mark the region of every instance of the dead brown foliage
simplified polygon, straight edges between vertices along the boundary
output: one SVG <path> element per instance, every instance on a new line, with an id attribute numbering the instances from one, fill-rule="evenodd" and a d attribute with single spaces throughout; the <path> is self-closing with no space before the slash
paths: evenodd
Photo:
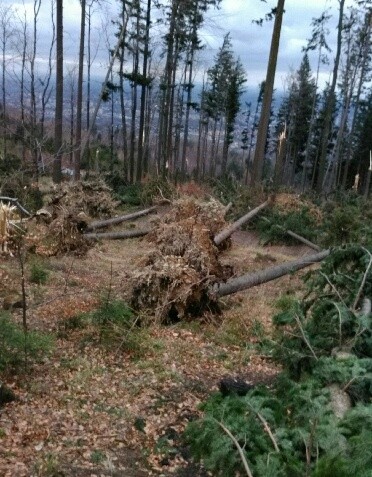
<path id="1" fill-rule="evenodd" d="M 37 254 L 47 256 L 52 256 L 71 252 L 78 255 L 84 255 L 92 244 L 84 238 L 83 233 L 88 224 L 93 217 L 105 218 L 113 215 L 118 202 L 114 201 L 111 195 L 111 189 L 102 181 L 66 183 L 56 188 L 48 200 L 44 213 L 36 215 L 28 224 L 28 232 L 26 238 L 29 247 Z"/>
<path id="2" fill-rule="evenodd" d="M 112 198 L 112 190 L 101 180 L 87 181 L 65 183 L 55 189 L 49 200 L 49 206 L 64 208 L 76 214 L 83 212 L 88 216 L 94 218 L 107 218 L 113 215 L 119 203 Z"/>
<path id="3" fill-rule="evenodd" d="M 291 193 L 280 193 L 275 196 L 274 206 L 278 211 L 283 213 L 298 212 L 305 208 L 308 210 L 310 215 L 314 218 L 317 223 L 322 221 L 322 214 L 320 209 L 313 203 L 305 198 L 295 194 Z"/>
<path id="4" fill-rule="evenodd" d="M 224 206 L 215 200 L 203 203 L 193 199 L 187 199 L 176 202 L 170 212 L 160 219 L 153 231 L 146 238 L 156 246 L 156 252 L 151 253 L 146 259 L 144 268 L 133 275 L 133 290 L 131 304 L 136 309 L 151 311 L 155 321 L 162 322 L 179 320 L 191 315 L 198 315 L 208 306 L 214 306 L 208 295 L 208 289 L 211 283 L 227 279 L 231 272 L 231 267 L 222 266 L 218 258 L 219 252 L 213 241 L 214 235 L 226 226 L 224 215 Z"/>

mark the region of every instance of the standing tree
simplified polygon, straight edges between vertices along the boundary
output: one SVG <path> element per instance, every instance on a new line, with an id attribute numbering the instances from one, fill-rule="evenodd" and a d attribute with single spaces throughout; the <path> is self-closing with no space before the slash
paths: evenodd
<path id="1" fill-rule="evenodd" d="M 291 79 L 288 96 L 284 101 L 279 111 L 280 119 L 277 130 L 277 134 L 281 133 L 286 128 L 288 132 L 288 147 L 286 153 L 286 157 L 287 183 L 293 184 L 296 175 L 305 165 L 304 159 L 311 118 L 313 99 L 316 88 L 315 83 L 312 77 L 307 53 L 305 53 L 299 69 Z M 277 185 L 281 185 L 278 182 L 277 176 Z M 281 146 L 281 151 L 283 154 L 283 149 Z"/>
<path id="2" fill-rule="evenodd" d="M 37 113 L 36 90 L 35 65 L 37 50 L 37 25 L 41 4 L 41 0 L 34 0 L 33 5 L 33 24 L 32 45 L 32 49 L 30 55 L 30 136 L 29 134 L 30 142 L 30 147 L 32 159 L 34 167 L 34 171 L 36 182 L 38 179 L 39 172 L 38 165 L 38 156 L 37 133 Z"/>
<path id="3" fill-rule="evenodd" d="M 2 103 L 0 109 L 2 129 L 2 155 L 5 160 L 7 153 L 7 117 L 6 84 L 7 60 L 8 62 L 7 54 L 7 50 L 9 46 L 9 42 L 14 33 L 12 22 L 13 20 L 13 13 L 12 8 L 7 8 L 1 5 L 0 8 L 0 27 L 1 63 L 1 81 L 2 79 L 1 95 Z"/>
<path id="4" fill-rule="evenodd" d="M 332 125 L 332 117 L 336 101 L 335 93 L 337 82 L 341 54 L 342 42 L 343 18 L 345 0 L 338 0 L 339 6 L 339 15 L 337 31 L 337 38 L 336 55 L 335 57 L 331 83 L 328 91 L 325 109 L 325 116 L 322 135 L 321 148 L 317 173 L 316 191 L 321 194 L 323 190 L 323 184 L 327 159 L 328 144 Z"/>
<path id="5" fill-rule="evenodd" d="M 56 99 L 55 108 L 54 141 L 54 151 L 55 155 L 53 165 L 53 181 L 56 183 L 60 183 L 62 178 L 62 145 L 63 123 L 63 0 L 56 0 Z"/>
<path id="6" fill-rule="evenodd" d="M 242 92 L 242 85 L 246 81 L 244 71 L 240 61 L 235 59 L 229 33 L 225 37 L 222 45 L 216 56 L 214 65 L 208 71 L 208 88 L 205 93 L 205 98 L 203 106 L 207 120 L 212 122 L 212 134 L 210 156 L 209 173 L 212 178 L 216 172 L 217 160 L 221 131 L 223 135 L 223 143 L 221 161 L 221 174 L 225 177 L 227 170 L 228 150 L 233 138 L 233 134 L 236 117 L 240 107 L 240 96 Z"/>
<path id="7" fill-rule="evenodd" d="M 246 80 L 245 72 L 241 63 L 238 59 L 233 66 L 230 76 L 230 78 L 227 89 L 225 113 L 225 125 L 221 167 L 221 176 L 226 176 L 227 171 L 228 153 L 229 147 L 233 141 L 233 136 L 236 118 L 240 108 L 240 97 L 243 91 L 242 86 Z"/>
<path id="8" fill-rule="evenodd" d="M 371 39 L 372 23 L 372 9 L 368 8 L 364 15 L 364 23 L 358 30 L 356 36 L 357 49 L 360 53 L 356 56 L 360 58 L 359 73 L 359 77 L 357 81 L 356 91 L 353 99 L 352 110 L 352 117 L 350 129 L 346 146 L 344 165 L 342 176 L 342 188 L 345 189 L 348 178 L 349 166 L 350 162 L 355 151 L 355 147 L 356 126 L 365 86 L 371 73 L 372 45 Z"/>
<path id="9" fill-rule="evenodd" d="M 275 19 L 266 78 L 261 115 L 257 136 L 257 140 L 252 171 L 251 184 L 254 185 L 261 181 L 263 173 L 264 161 L 267 135 L 271 112 L 271 105 L 273 93 L 276 68 L 279 46 L 282 22 L 285 0 L 278 0 L 277 8 L 271 13 L 275 14 Z"/>
<path id="10" fill-rule="evenodd" d="M 371 89 L 368 95 L 360 105 L 356 128 L 358 133 L 357 134 L 356 146 L 353 158 L 350 162 L 348 180 L 345 185 L 352 186 L 353 184 L 355 175 L 359 174 L 361 186 L 366 190 L 366 184 L 368 184 L 368 177 L 370 177 L 370 166 L 372 146 L 372 91 Z"/>
<path id="11" fill-rule="evenodd" d="M 83 79 L 84 57 L 85 34 L 86 8 L 86 0 L 81 0 L 81 21 L 80 34 L 79 57 L 78 77 L 77 94 L 76 126 L 74 160 L 74 180 L 76 181 L 80 180 L 81 158 L 81 145 L 82 123 L 83 88 Z"/>
<path id="12" fill-rule="evenodd" d="M 265 80 L 259 84 L 259 91 L 256 103 L 256 106 L 253 118 L 253 122 L 251 128 L 249 136 L 248 149 L 246 162 L 245 177 L 245 184 L 247 185 L 249 181 L 249 173 L 251 169 L 251 164 L 252 152 L 255 145 L 256 144 L 257 130 L 259 123 L 259 119 L 262 105 L 262 101 L 265 87 Z"/>
<path id="13" fill-rule="evenodd" d="M 143 174 L 148 173 L 148 152 L 145 147 L 146 143 L 148 142 L 148 138 L 145 133 L 146 115 L 146 105 L 149 100 L 149 90 L 151 86 L 152 79 L 148 71 L 151 53 L 149 44 L 150 40 L 151 12 L 151 0 L 147 0 L 146 12 L 145 16 L 144 37 L 143 57 L 142 64 L 141 90 L 140 111 L 137 156 L 137 181 L 141 180 Z"/>
<path id="14" fill-rule="evenodd" d="M 327 42 L 327 36 L 329 32 L 326 25 L 331 16 L 328 11 L 324 11 L 320 17 L 313 19 L 311 25 L 313 26 L 312 35 L 304 51 L 308 53 L 309 51 L 318 50 L 316 75 L 315 80 L 315 86 L 313 94 L 312 107 L 310 119 L 303 167 L 302 180 L 302 189 L 303 191 L 309 178 L 308 174 L 311 169 L 312 143 L 316 121 L 318 96 L 317 92 L 321 65 L 329 63 L 328 57 L 325 52 L 330 52 L 331 50 Z"/>

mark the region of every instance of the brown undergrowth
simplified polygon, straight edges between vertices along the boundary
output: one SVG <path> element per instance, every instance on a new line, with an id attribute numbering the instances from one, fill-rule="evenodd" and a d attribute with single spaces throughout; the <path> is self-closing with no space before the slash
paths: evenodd
<path id="1" fill-rule="evenodd" d="M 26 224 L 27 232 L 25 238 L 27 246 L 38 255 L 47 256 L 53 256 L 68 253 L 73 253 L 77 255 L 84 255 L 93 243 L 85 239 L 83 233 L 92 218 L 106 218 L 114 215 L 118 203 L 112 199 L 110 188 L 101 181 L 89 182 L 82 181 L 77 183 L 66 183 L 54 188 L 45 195 L 45 207 L 38 211 L 32 219 Z"/>
<path id="2" fill-rule="evenodd" d="M 108 347 L 99 342 L 99 335 L 92 325 L 79 318 L 95 311 L 103 300 L 130 298 L 133 278 L 138 275 L 144 288 L 152 266 L 147 263 L 149 256 L 158 255 L 168 257 L 175 262 L 186 255 L 195 268 L 194 281 L 200 276 L 207 281 L 220 280 L 225 272 L 233 267 L 236 274 L 257 270 L 274 261 L 281 261 L 304 252 L 291 247 L 261 247 L 252 240 L 252 234 L 241 232 L 230 249 L 218 251 L 212 242 L 213 235 L 225 225 L 221 204 L 211 202 L 204 213 L 199 203 L 186 201 L 158 218 L 152 238 L 126 241 L 109 241 L 95 244 L 84 256 L 60 255 L 45 258 L 43 263 L 48 269 L 48 278 L 45 286 L 28 282 L 30 263 L 26 262 L 27 317 L 30 328 L 54 334 L 56 341 L 55 351 L 23 372 L 1 376 L 3 380 L 19 397 L 0 411 L 0 474 L 9 477 L 72 477 L 111 476 L 142 477 L 154 475 L 195 477 L 206 474 L 191 465 L 181 437 L 186 424 L 199 414 L 198 405 L 209 393 L 217 390 L 219 380 L 226 375 L 238 376 L 253 384 L 272 380 L 278 370 L 267 357 L 257 352 L 256 345 L 262 337 L 270 334 L 270 320 L 277 298 L 282 294 L 297 293 L 301 282 L 291 275 L 220 301 L 221 315 L 206 311 L 200 319 L 163 326 L 153 320 L 141 310 L 139 316 L 152 323 L 149 327 L 130 330 L 136 337 L 130 350 L 118 342 Z M 16 258 L 8 258 L 0 263 L 1 277 L 11 283 L 5 288 L 19 291 L 20 277 Z M 191 285 L 183 283 L 188 276 L 182 273 L 172 293 L 180 293 Z M 12 311 L 14 321 L 21 323 L 21 310 L 16 309 Z M 179 239 L 175 240 L 178 224 L 186 226 Z M 156 277 L 171 275 L 158 271 Z M 165 304 L 174 298 L 170 294 Z M 149 219 L 142 218 L 139 226 Z M 180 313 L 184 302 L 179 302 Z M 189 249 L 193 241 L 198 243 Z"/>
<path id="3" fill-rule="evenodd" d="M 224 218 L 225 210 L 224 206 L 215 200 L 200 202 L 191 198 L 175 202 L 170 212 L 160 219 L 146 239 L 155 245 L 156 250 L 148 254 L 144 261 L 142 270 L 137 270 L 133 277 L 133 292 L 130 306 L 137 310 L 147 311 L 148 315 L 152 315 L 155 321 L 160 323 L 173 322 L 192 316 L 198 316 L 209 307 L 216 309 L 216 304 L 209 298 L 208 291 L 211 284 L 226 280 L 231 274 L 231 267 L 222 265 L 219 259 L 219 250 L 213 241 L 215 234 L 227 225 Z M 230 241 L 223 244 L 226 249 L 229 245 Z"/>

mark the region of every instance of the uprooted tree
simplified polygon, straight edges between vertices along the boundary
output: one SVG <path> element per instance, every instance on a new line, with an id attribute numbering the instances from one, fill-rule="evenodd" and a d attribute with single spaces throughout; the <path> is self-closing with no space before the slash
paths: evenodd
<path id="1" fill-rule="evenodd" d="M 155 245 L 156 250 L 148 255 L 144 268 L 133 275 L 133 289 L 130 306 L 138 310 L 146 310 L 160 322 L 173 322 L 188 316 L 199 316 L 206 310 L 218 310 L 218 298 L 227 295 L 256 286 L 323 260 L 331 252 L 327 250 L 258 272 L 237 277 L 232 277 L 233 271 L 231 267 L 222 264 L 219 257 L 220 250 L 231 246 L 230 237 L 235 230 L 258 213 L 270 203 L 266 201 L 230 226 L 225 223 L 225 209 L 219 202 L 200 203 L 190 200 L 176 202 L 170 211 L 145 238 Z"/>

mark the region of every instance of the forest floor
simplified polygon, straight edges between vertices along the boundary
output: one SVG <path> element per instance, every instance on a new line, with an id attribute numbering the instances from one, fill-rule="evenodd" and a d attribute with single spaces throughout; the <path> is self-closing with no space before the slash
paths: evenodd
<path id="1" fill-rule="evenodd" d="M 153 325 L 148 328 L 129 331 L 132 336 L 123 336 L 123 342 L 108 346 L 100 341 L 96 331 L 90 326 L 80 326 L 79 313 L 95 310 L 104 297 L 127 299 L 129 274 L 141 266 L 144 254 L 153 246 L 145 239 L 131 239 L 123 241 L 98 242 L 84 257 L 61 256 L 45 259 L 43 263 L 49 273 L 46 285 L 37 285 L 27 282 L 28 318 L 29 328 L 52 333 L 55 337 L 53 351 L 41 362 L 27 366 L 22 374 L 4 376 L 3 382 L 13 389 L 18 399 L 0 410 L 0 475 L 6 477 L 41 476 L 113 476 L 136 477 L 156 475 L 200 476 L 208 474 L 199 466 L 191 462 L 188 450 L 182 438 L 182 433 L 189 421 L 199 415 L 198 405 L 210 392 L 217 391 L 220 379 L 225 376 L 238 376 L 253 384 L 271 382 L 277 370 L 267 357 L 260 355 L 255 346 L 263 336 L 271 336 L 271 316 L 275 311 L 275 302 L 283 294 L 293 295 L 302 292 L 301 272 L 222 299 L 222 313 L 218 315 L 206 314 L 200 319 L 167 326 Z M 306 246 L 260 246 L 255 233 L 239 231 L 233 235 L 231 249 L 221 253 L 223 263 L 232 265 L 236 275 L 265 268 L 310 253 Z M 1 258 L 0 267 L 2 282 L 9 284 L 3 293 L 17 293 L 20 288 L 20 273 L 16 258 Z M 21 322 L 22 310 L 14 310 L 13 315 Z M 148 216 L 135 223 L 140 227 L 148 222 Z"/>

